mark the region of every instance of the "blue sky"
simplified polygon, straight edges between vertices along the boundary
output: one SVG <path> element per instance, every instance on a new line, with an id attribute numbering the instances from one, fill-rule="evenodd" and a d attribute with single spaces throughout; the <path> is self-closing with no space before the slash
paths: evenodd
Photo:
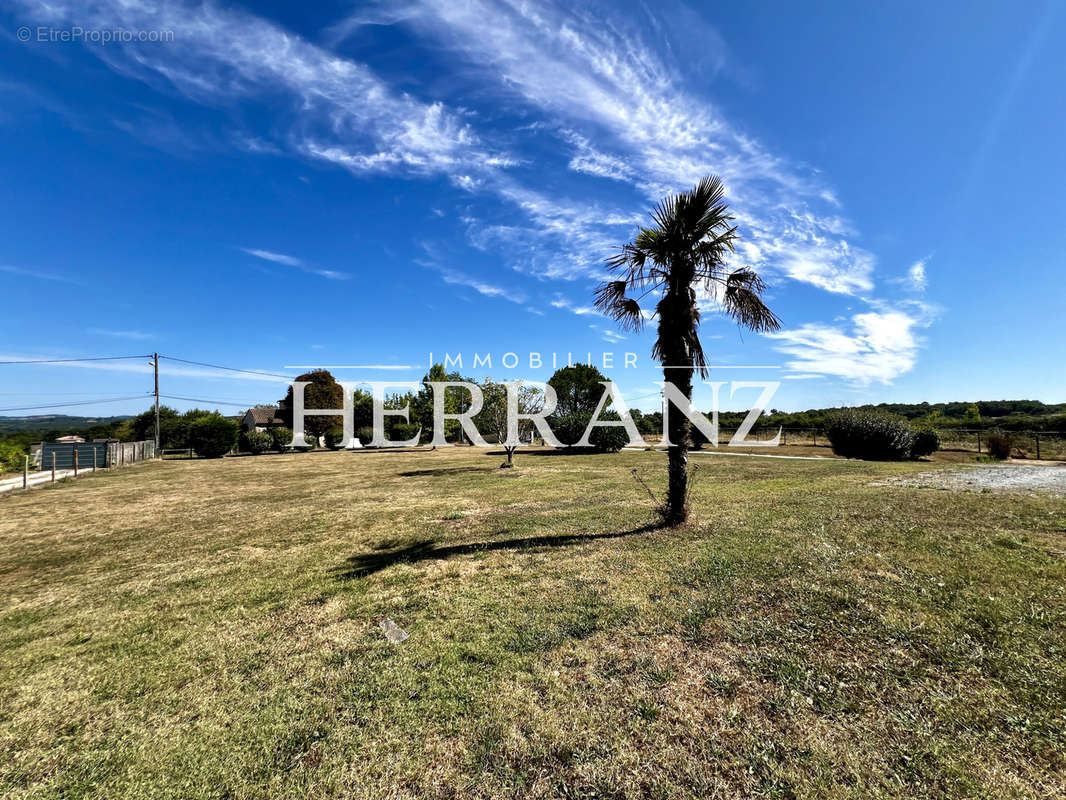
<path id="1" fill-rule="evenodd" d="M 649 356 L 653 331 L 624 335 L 589 307 L 606 255 L 633 235 L 655 200 L 712 172 L 724 176 L 743 240 L 737 259 L 764 274 L 784 328 L 773 336 L 740 333 L 705 297 L 702 337 L 716 380 L 782 380 L 773 406 L 789 409 L 867 402 L 1007 398 L 1066 399 L 1062 360 L 1062 272 L 1066 250 L 1066 51 L 1066 11 L 1062 2 L 852 4 L 520 3 L 446 0 L 295 6 L 113 2 L 59 2 L 8 4 L 0 14 L 0 286 L 5 320 L 0 360 L 125 355 L 156 351 L 191 360 L 287 374 L 289 365 L 389 365 L 411 369 L 337 371 L 346 380 L 415 380 L 427 369 L 429 353 L 462 353 L 468 374 L 545 380 L 551 368 L 529 369 L 528 352 L 588 354 L 637 352 L 639 368 L 609 370 L 635 406 L 654 408 L 658 371 Z M 0 409 L 136 395 L 151 389 L 148 364 L 133 361 L 0 368 Z M 282 397 L 284 385 L 273 379 L 163 361 L 163 393 L 246 405 Z M 38 41 L 77 26 L 87 31 L 166 31 L 171 41 L 135 43 Z M 131 413 L 146 405 L 134 400 L 69 407 L 69 413 Z M 471 369 L 474 352 L 494 354 L 493 369 Z M 522 357 L 515 370 L 498 365 L 507 351 Z M 731 371 L 728 365 L 780 366 L 777 370 Z"/>

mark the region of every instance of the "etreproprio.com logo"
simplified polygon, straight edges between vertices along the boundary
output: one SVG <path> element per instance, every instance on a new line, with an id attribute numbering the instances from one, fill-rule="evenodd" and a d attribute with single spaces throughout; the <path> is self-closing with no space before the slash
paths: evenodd
<path id="1" fill-rule="evenodd" d="M 20 26 L 15 33 L 18 41 L 26 43 L 84 43 L 104 45 L 115 43 L 120 44 L 143 43 L 171 43 L 175 41 L 174 30 L 134 30 L 122 28 L 87 28 L 80 26 L 72 26 L 63 28 L 48 26 Z"/>

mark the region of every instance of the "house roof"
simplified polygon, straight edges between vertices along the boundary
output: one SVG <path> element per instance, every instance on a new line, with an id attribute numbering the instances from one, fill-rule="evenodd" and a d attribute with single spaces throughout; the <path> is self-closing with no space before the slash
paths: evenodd
<path id="1" fill-rule="evenodd" d="M 251 414 L 254 424 L 258 425 L 281 424 L 282 420 L 277 417 L 277 408 L 270 406 L 260 406 L 248 410 L 247 414 Z"/>

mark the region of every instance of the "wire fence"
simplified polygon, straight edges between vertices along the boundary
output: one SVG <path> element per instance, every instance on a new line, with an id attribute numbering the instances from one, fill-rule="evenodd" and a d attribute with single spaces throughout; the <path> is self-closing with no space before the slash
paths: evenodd
<path id="1" fill-rule="evenodd" d="M 976 454 L 987 454 L 989 436 L 995 433 L 1009 437 L 1012 443 L 1011 454 L 1014 459 L 1066 460 L 1066 433 L 1051 431 L 1003 431 L 992 429 L 972 429 L 942 428 L 937 430 L 941 440 L 941 450 L 959 452 L 972 452 Z M 823 429 L 814 428 L 781 428 L 780 446 L 806 446 L 829 447 L 829 440 Z M 777 435 L 779 428 L 754 428 L 745 438 L 746 441 L 770 441 Z M 720 445 L 728 442 L 736 431 L 722 429 L 718 432 Z"/>
<path id="2" fill-rule="evenodd" d="M 940 429 L 941 449 L 956 451 L 970 451 L 978 453 L 987 453 L 989 436 L 996 433 L 1010 438 L 1012 443 L 1011 454 L 1013 458 L 1052 460 L 1066 460 L 1066 433 L 1043 431 L 1009 431 L 953 429 Z"/>
<path id="3" fill-rule="evenodd" d="M 155 459 L 154 441 L 135 442 L 45 443 L 32 455 L 25 455 L 22 473 L 5 477 L 0 474 L 0 493 L 21 489 L 35 488 L 103 469 L 113 469 Z"/>

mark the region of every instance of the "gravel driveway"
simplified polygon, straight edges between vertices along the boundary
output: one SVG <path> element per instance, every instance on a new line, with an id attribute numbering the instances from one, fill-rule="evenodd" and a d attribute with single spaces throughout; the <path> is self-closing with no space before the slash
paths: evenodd
<path id="1" fill-rule="evenodd" d="M 987 465 L 950 469 L 941 469 L 874 483 L 873 485 L 900 485 L 946 489 L 958 491 L 981 491 L 986 490 L 1006 492 L 1040 492 L 1066 497 L 1066 465 Z"/>

